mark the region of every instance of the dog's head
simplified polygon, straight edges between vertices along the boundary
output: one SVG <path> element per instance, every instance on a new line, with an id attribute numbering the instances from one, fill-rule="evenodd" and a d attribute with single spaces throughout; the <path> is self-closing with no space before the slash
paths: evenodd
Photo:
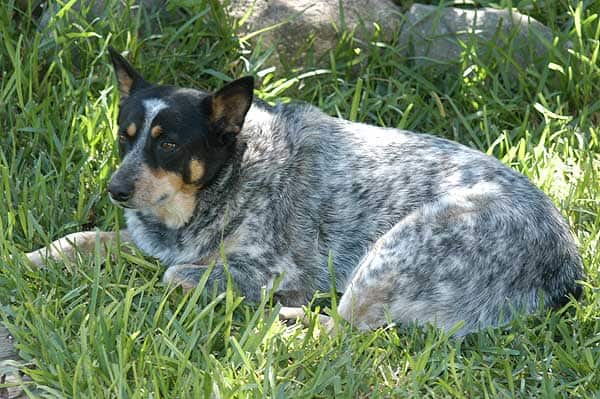
<path id="1" fill-rule="evenodd" d="M 251 106 L 253 93 L 253 77 L 245 77 L 228 84 L 213 94 L 197 90 L 157 85 L 148 82 L 112 47 L 109 51 L 117 78 L 120 95 L 118 146 L 122 163 L 111 179 L 108 189 L 111 200 L 117 205 L 154 214 L 169 227 L 179 227 L 187 222 L 192 215 L 196 202 L 196 193 L 210 183 L 225 162 L 234 154 L 237 135 L 241 130 L 246 114 Z"/>

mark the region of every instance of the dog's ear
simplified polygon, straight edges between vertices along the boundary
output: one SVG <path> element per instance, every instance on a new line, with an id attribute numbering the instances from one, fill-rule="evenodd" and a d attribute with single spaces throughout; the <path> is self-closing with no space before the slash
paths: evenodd
<path id="1" fill-rule="evenodd" d="M 226 145 L 240 132 L 244 122 L 245 117 L 252 103 L 253 95 L 254 79 L 250 75 L 231 82 L 226 85 L 208 98 L 210 105 L 210 121 L 213 132 L 218 133 L 220 145 Z"/>
<path id="2" fill-rule="evenodd" d="M 121 100 L 125 100 L 131 94 L 137 90 L 151 85 L 142 78 L 142 77 L 126 59 L 117 51 L 113 47 L 109 47 L 108 49 L 118 83 Z"/>

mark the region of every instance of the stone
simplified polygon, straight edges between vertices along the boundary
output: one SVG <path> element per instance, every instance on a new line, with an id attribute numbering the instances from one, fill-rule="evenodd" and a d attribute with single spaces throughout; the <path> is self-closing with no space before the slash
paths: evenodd
<path id="1" fill-rule="evenodd" d="M 435 62 L 458 62 L 464 49 L 460 42 L 475 46 L 479 56 L 496 46 L 505 51 L 510 50 L 517 62 L 524 67 L 547 55 L 547 48 L 543 42 L 552 43 L 552 34 L 551 30 L 533 18 L 511 10 L 502 10 L 489 8 L 471 9 L 464 9 L 452 7 L 443 7 L 414 4 L 405 15 L 398 45 L 407 56 L 414 57 L 418 64 L 425 64 Z"/>
<path id="2" fill-rule="evenodd" d="M 0 322 L 0 384 L 7 386 L 0 388 L 0 399 L 19 399 L 27 397 L 20 386 L 24 379 L 21 375 L 20 370 L 22 363 L 15 348 L 13 340 L 7 328 Z"/>
<path id="3" fill-rule="evenodd" d="M 251 13 L 241 28 L 241 35 L 272 28 L 259 35 L 264 47 L 275 45 L 279 60 L 284 65 L 305 58 L 307 38 L 313 37 L 314 52 L 316 59 L 335 46 L 340 38 L 339 31 L 343 29 L 355 32 L 355 37 L 366 40 L 370 39 L 375 29 L 374 23 L 378 23 L 383 37 L 390 38 L 394 29 L 398 29 L 401 21 L 401 8 L 390 0 L 344 0 L 338 1 L 319 0 L 231 0 L 228 11 L 232 17 L 241 18 L 251 9 Z M 343 9 L 340 13 L 340 3 Z"/>
<path id="4" fill-rule="evenodd" d="M 380 28 L 378 40 L 390 40 L 396 30 L 400 28 L 399 47 L 402 53 L 420 65 L 435 63 L 454 63 L 459 61 L 463 50 L 460 41 L 474 45 L 479 55 L 496 46 L 504 50 L 510 48 L 514 57 L 521 66 L 525 66 L 547 55 L 547 43 L 552 43 L 552 31 L 536 20 L 513 10 L 502 10 L 490 8 L 469 9 L 413 4 L 407 12 L 402 13 L 402 8 L 390 0 L 343 0 L 339 1 L 311 0 L 232 0 L 229 6 L 229 13 L 237 19 L 247 16 L 241 28 L 241 35 L 264 30 L 259 36 L 264 48 L 274 44 L 280 64 L 293 66 L 303 61 L 308 51 L 307 39 L 312 37 L 313 50 L 316 59 L 335 46 L 340 38 L 339 32 L 344 24 L 347 31 L 353 31 L 358 40 L 370 40 L 375 30 L 375 22 Z"/>

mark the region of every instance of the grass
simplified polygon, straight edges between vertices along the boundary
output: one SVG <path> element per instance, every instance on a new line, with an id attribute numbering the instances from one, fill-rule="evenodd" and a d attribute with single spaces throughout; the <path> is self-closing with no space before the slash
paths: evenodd
<path id="1" fill-rule="evenodd" d="M 399 53 L 392 42 L 383 43 L 376 31 L 372 39 L 360 41 L 340 27 L 340 43 L 322 58 L 310 57 L 299 68 L 273 67 L 268 47 L 236 37 L 236 21 L 231 20 L 215 1 L 171 1 L 162 14 L 136 7 L 123 11 L 118 0 L 107 0 L 99 18 L 92 18 L 89 7 L 75 8 L 72 1 L 58 2 L 52 17 L 40 24 L 38 1 L 20 2 L 6 0 L 0 7 L 0 252 L 3 264 L 0 273 L 1 314 L 17 342 L 25 374 L 32 380 L 23 386 L 34 397 L 196 398 L 201 397 L 596 397 L 600 392 L 600 300 L 598 268 L 600 264 L 600 88 L 600 10 L 597 1 L 572 2 L 567 0 L 477 1 L 476 6 L 515 7 L 551 27 L 554 37 L 547 56 L 537 64 L 515 69 L 511 49 L 493 48 L 481 55 L 467 43 L 457 65 L 419 67 Z M 430 327 L 401 326 L 359 335 L 343 324 L 332 337 L 321 333 L 314 322 L 306 328 L 285 326 L 276 320 L 268 294 L 260 305 L 247 305 L 230 290 L 220 295 L 205 289 L 186 294 L 160 285 L 161 266 L 153 259 L 119 253 L 103 259 L 97 254 L 68 264 L 54 263 L 44 270 L 31 269 L 21 255 L 70 232 L 93 228 L 114 230 L 123 225 L 122 215 L 105 197 L 107 181 L 117 161 L 114 143 L 117 97 L 106 53 L 107 45 L 130 51 L 130 56 L 149 80 L 201 88 L 216 88 L 225 81 L 248 73 L 262 78 L 256 95 L 269 101 L 293 98 L 313 103 L 330 114 L 368 123 L 431 132 L 481 149 L 528 176 L 551 197 L 569 221 L 579 243 L 588 275 L 583 299 L 560 311 L 519 318 L 506 328 L 484 331 L 456 341 Z M 327 292 L 318 301 L 327 305 Z"/>

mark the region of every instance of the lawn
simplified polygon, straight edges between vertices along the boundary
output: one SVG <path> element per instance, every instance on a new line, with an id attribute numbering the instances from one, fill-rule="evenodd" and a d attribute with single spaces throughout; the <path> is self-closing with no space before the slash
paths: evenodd
<path id="1" fill-rule="evenodd" d="M 600 6 L 598 0 L 574 2 L 566 0 L 475 1 L 476 6 L 513 7 L 547 24 L 555 35 L 546 58 L 525 68 L 514 68 L 510 49 L 479 54 L 467 45 L 458 64 L 421 66 L 399 54 L 393 42 L 382 43 L 380 37 L 359 41 L 340 24 L 340 43 L 321 58 L 309 57 L 293 68 L 273 61 L 268 47 L 238 38 L 236 22 L 223 12 L 217 1 L 171 1 L 163 14 L 136 8 L 124 12 L 118 0 L 106 0 L 99 18 L 86 17 L 90 10 L 72 8 L 73 1 L 60 3 L 53 17 L 41 21 L 36 2 L 5 0 L 0 7 L 0 285 L 1 316 L 15 338 L 28 381 L 23 387 L 33 397 L 122 398 L 276 397 L 280 398 L 345 397 L 596 397 L 600 392 L 600 277 L 600 231 Z M 116 230 L 123 227 L 122 212 L 111 204 L 106 195 L 107 182 L 118 161 L 115 141 L 118 98 L 106 49 L 110 45 L 123 50 L 150 81 L 209 89 L 248 73 L 260 78 L 255 95 L 268 101 L 300 100 L 312 103 L 332 115 L 369 123 L 434 133 L 485 151 L 529 177 L 551 197 L 570 223 L 579 244 L 587 273 L 583 298 L 559 311 L 519 318 L 505 328 L 485 330 L 458 341 L 430 327 L 402 326 L 361 334 L 342 323 L 328 336 L 313 321 L 307 328 L 279 323 L 267 292 L 261 305 L 249 305 L 229 289 L 224 295 L 201 289 L 186 294 L 161 285 L 162 269 L 158 262 L 139 253 L 84 256 L 72 263 L 54 262 L 42 271 L 30 267 L 22 255 L 68 233 L 86 229 Z M 328 311 L 329 293 L 317 295 L 314 306 Z"/>

